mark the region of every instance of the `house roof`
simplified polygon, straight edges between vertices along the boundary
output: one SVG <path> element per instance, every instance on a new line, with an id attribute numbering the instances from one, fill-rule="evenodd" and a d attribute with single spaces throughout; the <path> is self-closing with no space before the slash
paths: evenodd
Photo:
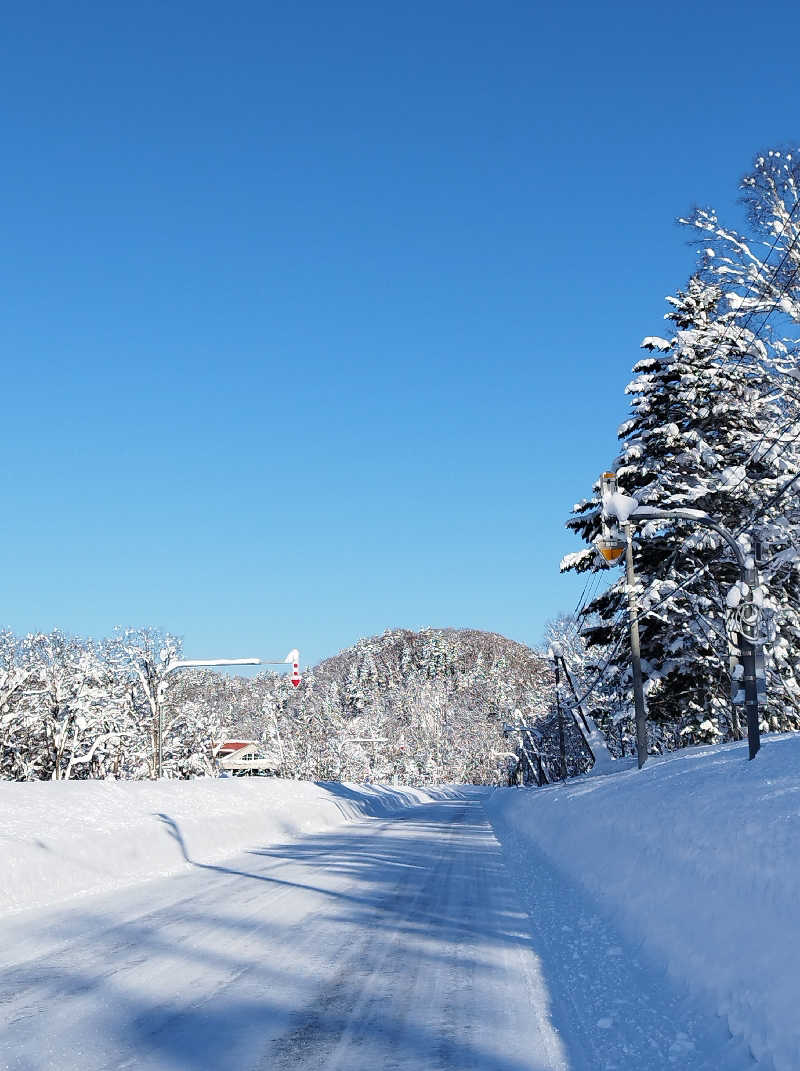
<path id="1" fill-rule="evenodd" d="M 253 741 L 224 741 L 218 746 L 218 751 L 237 751 L 247 747 L 252 746 L 257 742 Z"/>

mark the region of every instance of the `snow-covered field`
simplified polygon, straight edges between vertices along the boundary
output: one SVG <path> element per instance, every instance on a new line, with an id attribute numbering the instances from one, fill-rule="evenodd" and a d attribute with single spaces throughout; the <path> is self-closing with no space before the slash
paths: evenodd
<path id="1" fill-rule="evenodd" d="M 27 908 L 52 906 L 80 894 L 102 892 L 184 869 L 195 863 L 214 863 L 255 845 L 281 842 L 301 834 L 325 832 L 348 820 L 384 816 L 415 804 L 449 797 L 448 789 L 387 788 L 372 785 L 320 784 L 262 778 L 232 778 L 152 782 L 87 781 L 0 783 L 0 916 Z"/>
<path id="2" fill-rule="evenodd" d="M 642 770 L 580 780 L 540 790 L 497 790 L 486 805 L 501 841 L 516 841 L 515 859 L 525 861 L 525 844 L 584 887 L 601 910 L 656 963 L 665 964 L 674 980 L 686 987 L 700 1005 L 725 1017 L 732 1033 L 744 1039 L 763 1066 L 788 1071 L 800 1069 L 800 923 L 797 916 L 800 891 L 800 737 L 768 737 L 755 761 L 748 763 L 746 743 L 696 749 L 649 762 Z M 527 871 L 536 899 L 536 869 Z"/>

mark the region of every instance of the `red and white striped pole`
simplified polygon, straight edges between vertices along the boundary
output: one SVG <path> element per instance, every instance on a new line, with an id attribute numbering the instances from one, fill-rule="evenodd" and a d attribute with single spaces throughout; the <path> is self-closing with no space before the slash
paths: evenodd
<path id="1" fill-rule="evenodd" d="M 299 672 L 299 664 L 296 660 L 292 664 L 292 670 L 290 678 L 291 682 L 294 687 L 298 687 L 301 681 L 301 678 Z"/>

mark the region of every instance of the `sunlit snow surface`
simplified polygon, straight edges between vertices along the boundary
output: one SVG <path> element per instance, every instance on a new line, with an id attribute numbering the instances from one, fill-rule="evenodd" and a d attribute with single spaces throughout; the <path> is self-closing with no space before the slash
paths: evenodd
<path id="1" fill-rule="evenodd" d="M 714 1015 L 770 1069 L 796 1071 L 800 1066 L 800 932 L 797 909 L 800 886 L 800 736 L 765 736 L 761 752 L 749 763 L 746 743 L 693 749 L 663 758 L 651 758 L 643 770 L 575 781 L 541 790 L 498 791 L 487 806 L 506 844 L 512 844 L 535 905 L 537 895 L 564 905 L 565 958 L 585 959 L 583 930 L 601 934 L 610 921 L 656 970 L 667 968 L 677 987 L 690 995 L 687 1005 L 708 1019 Z M 648 981 L 646 969 L 640 987 L 622 983 L 621 1010 L 614 1023 L 622 1038 L 633 1036 L 638 1018 L 631 1004 L 626 1012 L 624 992 L 658 993 L 659 981 Z M 597 978 L 604 976 L 590 956 L 583 970 Z M 614 988 L 613 981 L 594 985 L 598 1010 L 603 989 Z M 680 1031 L 683 1012 L 668 1012 Z M 544 880 L 548 866 L 554 869 L 553 885 Z M 532 909 L 533 923 L 545 913 Z M 681 1058 L 676 1066 L 693 1066 Z"/>
<path id="2" fill-rule="evenodd" d="M 213 863 L 257 844 L 282 842 L 301 833 L 326 831 L 352 819 L 384 816 L 406 806 L 452 795 L 448 788 L 421 789 L 365 785 L 346 793 L 313 783 L 272 778 L 201 778 L 189 781 L 90 781 L 12 783 L 0 781 L 0 846 L 6 847 L 0 858 L 0 916 L 25 907 L 48 907 L 73 897 L 112 889 L 187 869 L 187 854 L 196 863 Z M 180 843 L 173 833 L 180 828 Z"/>
<path id="3" fill-rule="evenodd" d="M 102 896 L 82 898 L 69 912 L 34 918 L 11 917 L 0 929 L 0 939 L 15 964 L 3 972 L 0 997 L 6 1024 L 0 1033 L 4 1067 L 16 1069 L 186 1068 L 467 1069 L 530 1071 L 571 1067 L 549 1016 L 549 998 L 527 924 L 479 798 L 423 804 L 393 820 L 372 819 L 280 844 L 265 845 L 225 862 Z M 23 955 L 32 929 L 37 930 L 35 956 Z"/>
<path id="4" fill-rule="evenodd" d="M 546 1071 L 740 1071 L 756 1068 L 741 1037 L 731 1038 L 727 1022 L 760 1052 L 763 1067 L 796 1068 L 797 953 L 798 783 L 800 740 L 771 739 L 753 764 L 741 747 L 692 751 L 633 770 L 540 790 L 443 790 L 441 800 L 387 812 L 414 801 L 413 794 L 343 786 L 302 786 L 288 782 L 260 788 L 290 827 L 291 803 L 310 829 L 315 809 L 323 827 L 304 836 L 277 837 L 269 813 L 262 820 L 273 836 L 222 862 L 198 861 L 191 844 L 203 848 L 201 795 L 228 792 L 227 786 L 196 788 L 193 808 L 171 787 L 173 809 L 157 818 L 164 835 L 182 856 L 180 873 L 72 901 L 55 909 L 10 914 L 0 926 L 5 968 L 0 979 L 0 1067 L 18 1071 L 116 1068 L 173 1069 L 252 1068 Z M 379 817 L 351 820 L 367 806 Z M 326 814 L 335 805 L 339 824 Z"/>

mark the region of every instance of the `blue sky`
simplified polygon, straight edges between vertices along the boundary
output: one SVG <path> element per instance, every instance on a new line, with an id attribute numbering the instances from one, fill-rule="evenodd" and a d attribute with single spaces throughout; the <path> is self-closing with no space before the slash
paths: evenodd
<path id="1" fill-rule="evenodd" d="M 752 13 L 742 5 L 540 5 L 529 3 L 195 3 L 121 5 L 38 3 L 5 10 L 0 57 L 3 253 L 0 259 L 3 473 L 1 621 L 19 632 L 59 625 L 80 634 L 107 635 L 116 624 L 156 624 L 182 635 L 191 656 L 281 655 L 296 645 L 308 664 L 388 626 L 469 625 L 537 644 L 546 618 L 576 605 L 583 583 L 557 574 L 560 555 L 578 547 L 562 522 L 614 455 L 616 429 L 627 413 L 624 389 L 642 336 L 661 331 L 665 295 L 685 283 L 695 256 L 673 220 L 697 202 L 714 204 L 736 221 L 737 182 L 757 150 L 800 137 L 795 59 L 800 13 L 789 5 L 760 5 L 759 24 L 781 30 L 754 49 Z"/>

